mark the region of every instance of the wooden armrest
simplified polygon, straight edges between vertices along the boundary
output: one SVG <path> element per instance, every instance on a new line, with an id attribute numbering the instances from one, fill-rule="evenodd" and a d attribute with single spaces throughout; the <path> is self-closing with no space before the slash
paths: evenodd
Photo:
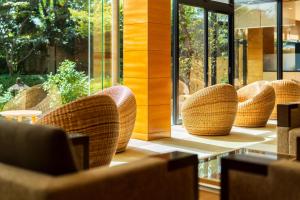
<path id="1" fill-rule="evenodd" d="M 277 113 L 278 127 L 292 127 L 290 128 L 297 126 L 297 124 L 294 124 L 293 121 L 292 114 L 292 110 L 300 108 L 300 104 L 298 103 L 289 103 L 285 104 L 278 104 L 277 107 Z"/>
<path id="2" fill-rule="evenodd" d="M 154 155 L 154 157 L 158 157 L 163 159 L 168 160 L 168 166 L 169 170 L 176 170 L 176 169 L 188 166 L 193 166 L 198 168 L 198 159 L 197 155 L 193 154 L 186 153 L 182 152 L 173 152 L 169 153 L 156 155 Z"/>
<path id="3" fill-rule="evenodd" d="M 228 200 L 229 198 L 229 190 L 228 192 L 229 184 L 229 170 L 234 170 L 249 173 L 263 176 L 267 176 L 268 174 L 268 167 L 271 163 L 275 161 L 276 160 L 264 158 L 245 155 L 233 155 L 221 159 L 221 199 L 224 200 Z"/>
<path id="4" fill-rule="evenodd" d="M 193 191 L 195 192 L 194 196 L 197 197 L 194 199 L 198 199 L 198 194 L 199 196 L 198 189 L 198 161 L 199 163 L 198 157 L 196 154 L 192 154 L 181 152 L 172 152 L 170 153 L 154 155 L 153 157 L 156 157 L 168 160 L 168 170 L 170 171 L 177 170 L 181 168 L 189 167 L 189 166 L 193 167 L 194 187 Z"/>
<path id="5" fill-rule="evenodd" d="M 83 146 L 83 169 L 89 169 L 89 136 L 84 134 L 78 133 L 70 133 L 68 134 L 67 134 L 71 142 L 74 146 L 81 145 Z"/>

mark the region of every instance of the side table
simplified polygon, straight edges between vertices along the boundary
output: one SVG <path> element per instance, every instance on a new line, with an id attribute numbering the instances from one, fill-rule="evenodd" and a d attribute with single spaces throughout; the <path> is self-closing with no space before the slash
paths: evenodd
<path id="1" fill-rule="evenodd" d="M 23 120 L 23 118 L 31 118 L 31 123 L 34 124 L 39 116 L 43 113 L 42 112 L 37 110 L 8 110 L 10 111 L 6 111 L 0 112 L 0 115 L 4 117 L 9 120 L 14 118 L 17 119 L 18 122 L 22 122 Z"/>
<path id="2" fill-rule="evenodd" d="M 77 133 L 69 133 L 68 135 L 71 141 L 75 148 L 80 147 L 78 148 L 82 148 L 82 165 L 83 169 L 89 169 L 89 136 L 83 134 Z"/>

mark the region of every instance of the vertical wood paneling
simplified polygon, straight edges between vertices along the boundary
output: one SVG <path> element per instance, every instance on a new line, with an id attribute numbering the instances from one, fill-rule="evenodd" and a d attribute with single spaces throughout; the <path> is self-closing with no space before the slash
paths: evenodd
<path id="1" fill-rule="evenodd" d="M 135 127 L 133 137 L 144 140 L 149 140 L 158 139 L 166 137 L 170 137 L 171 117 L 170 103 L 171 101 L 171 29 L 170 24 L 171 20 L 170 15 L 170 0 L 124 0 L 124 84 L 133 90 L 137 99 L 137 118 Z"/>

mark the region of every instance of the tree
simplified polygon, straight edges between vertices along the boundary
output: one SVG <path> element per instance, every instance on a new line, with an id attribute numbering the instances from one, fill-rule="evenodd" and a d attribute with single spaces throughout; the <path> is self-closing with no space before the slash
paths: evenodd
<path id="1" fill-rule="evenodd" d="M 58 46 L 70 51 L 74 51 L 74 45 L 69 45 L 73 42 L 81 35 L 83 37 L 87 37 L 85 33 L 78 29 L 78 21 L 71 17 L 70 7 L 74 10 L 85 8 L 87 3 L 79 1 L 57 0 L 25 0 L 21 1 L 15 0 L 4 0 L 0 5 L 0 44 L 3 48 L 0 51 L 0 57 L 6 59 L 7 66 L 10 74 L 21 71 L 20 64 L 33 54 L 38 54 L 50 47 L 56 48 Z"/>
<path id="2" fill-rule="evenodd" d="M 42 45 L 47 43 L 47 38 L 43 37 L 44 27 L 40 19 L 35 11 L 32 7 L 33 6 L 30 2 L 26 2 L 22 1 L 18 2 L 9 1 L 0 4 L 0 43 L 1 49 L 0 51 L 1 57 L 5 57 L 8 69 L 11 76 L 14 72 L 19 70 L 18 65 L 28 58 L 33 52 L 37 53 Z"/>
<path id="3" fill-rule="evenodd" d="M 200 76 L 196 76 L 197 79 L 203 81 L 204 77 L 204 15 L 204 9 L 198 8 L 191 6 L 179 5 L 179 51 L 180 49 L 179 61 L 180 65 L 179 70 L 179 76 L 182 81 L 191 89 L 191 80 L 194 75 L 195 79 L 195 72 Z M 207 49 L 209 52 L 210 66 L 211 84 L 217 84 L 217 63 L 218 57 L 224 57 L 228 56 L 228 17 L 229 16 L 217 13 L 209 12 L 208 19 L 208 41 L 209 49 Z M 224 82 L 228 81 L 228 77 L 220 79 Z"/>
<path id="4" fill-rule="evenodd" d="M 180 79 L 190 88 L 191 72 L 192 68 L 197 68 L 196 71 L 203 71 L 203 64 L 201 67 L 199 61 L 203 61 L 203 54 L 200 52 L 203 52 L 204 46 L 202 38 L 204 37 L 203 18 L 203 10 L 189 6 L 180 5 L 179 10 L 179 42 L 180 55 L 179 60 L 180 64 L 179 73 Z"/>

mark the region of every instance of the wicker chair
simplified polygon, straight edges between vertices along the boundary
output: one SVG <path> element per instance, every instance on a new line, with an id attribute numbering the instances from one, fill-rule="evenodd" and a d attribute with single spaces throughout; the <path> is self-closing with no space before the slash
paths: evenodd
<path id="1" fill-rule="evenodd" d="M 182 110 L 182 116 L 184 125 L 188 132 L 192 134 L 199 135 L 217 136 L 229 134 L 233 125 L 237 110 L 238 99 L 237 98 L 237 94 L 233 86 L 226 84 L 217 85 L 205 88 L 197 92 L 192 95 L 184 102 Z"/>
<path id="2" fill-rule="evenodd" d="M 30 109 L 34 107 L 42 101 L 47 95 L 42 86 L 43 85 L 36 85 L 24 90 L 17 95 L 3 107 L 3 110 L 23 110 Z"/>
<path id="3" fill-rule="evenodd" d="M 119 117 L 116 105 L 115 104 L 111 97 L 104 95 L 95 95 L 93 96 L 85 97 L 65 105 L 47 114 L 37 122 L 38 124 L 55 126 L 63 128 L 68 133 L 80 133 L 89 135 L 90 143 L 89 149 L 90 167 L 95 167 L 109 164 L 116 150 L 119 134 Z"/>
<path id="4" fill-rule="evenodd" d="M 261 127 L 265 126 L 274 108 L 275 102 L 275 92 L 272 86 L 265 81 L 259 81 L 248 85 L 242 88 L 237 91 L 239 101 L 237 115 L 234 124 L 235 126 L 248 127 Z"/>
<path id="5" fill-rule="evenodd" d="M 277 81 L 270 82 L 275 91 L 276 96 L 276 100 L 274 109 L 270 118 L 273 119 L 277 119 L 277 106 L 278 104 L 293 103 L 300 102 L 300 84 L 298 84 L 294 81 L 290 80 L 277 80 Z"/>
<path id="6" fill-rule="evenodd" d="M 57 89 L 54 89 L 50 90 L 46 97 L 38 104 L 34 107 L 31 109 L 36 110 L 42 111 L 43 114 L 45 114 L 58 108 L 61 106 L 62 106 L 62 101 L 61 96 L 58 90 Z"/>
<path id="7" fill-rule="evenodd" d="M 136 100 L 134 95 L 130 89 L 124 86 L 113 86 L 99 93 L 101 95 L 109 95 L 115 102 L 117 106 L 119 112 L 120 130 L 120 134 L 118 142 L 117 151 L 118 153 L 121 152 L 125 151 L 132 134 L 134 128 L 136 117 Z"/>

